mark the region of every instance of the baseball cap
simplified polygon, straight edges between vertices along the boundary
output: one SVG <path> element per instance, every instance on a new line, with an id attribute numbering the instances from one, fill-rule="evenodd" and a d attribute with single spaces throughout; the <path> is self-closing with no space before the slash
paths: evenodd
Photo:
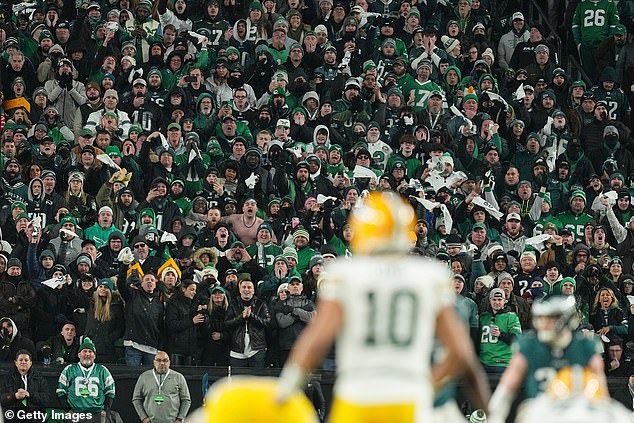
<path id="1" fill-rule="evenodd" d="M 511 221 L 509 220 L 514 220 L 521 221 L 521 218 L 519 214 L 517 213 L 509 213 L 506 218 L 506 222 Z"/>

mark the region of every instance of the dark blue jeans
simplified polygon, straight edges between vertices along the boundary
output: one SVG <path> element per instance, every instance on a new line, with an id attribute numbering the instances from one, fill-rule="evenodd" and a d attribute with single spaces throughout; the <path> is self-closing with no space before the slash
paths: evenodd
<path id="1" fill-rule="evenodd" d="M 146 365 L 153 366 L 155 355 L 153 354 L 146 353 L 129 346 L 125 346 L 125 360 L 127 366 L 137 366 Z"/>
<path id="2" fill-rule="evenodd" d="M 233 367 L 237 367 L 250 368 L 261 369 L 265 368 L 266 355 L 266 351 L 262 350 L 257 352 L 254 356 L 246 359 L 239 359 L 230 357 L 230 365 Z"/>

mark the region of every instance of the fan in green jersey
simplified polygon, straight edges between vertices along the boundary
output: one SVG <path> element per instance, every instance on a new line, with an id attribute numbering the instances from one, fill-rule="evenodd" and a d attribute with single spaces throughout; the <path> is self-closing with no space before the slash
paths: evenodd
<path id="1" fill-rule="evenodd" d="M 110 410 L 115 396 L 115 382 L 108 369 L 102 365 L 95 363 L 96 349 L 92 339 L 85 337 L 79 349 L 79 363 L 72 364 L 65 367 L 60 375 L 56 392 L 62 402 L 67 402 L 68 406 L 72 411 L 81 413 L 104 414 Z"/>

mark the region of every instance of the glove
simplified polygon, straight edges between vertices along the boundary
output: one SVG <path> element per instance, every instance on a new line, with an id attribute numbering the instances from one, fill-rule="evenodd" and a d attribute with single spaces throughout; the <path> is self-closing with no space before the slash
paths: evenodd
<path id="1" fill-rule="evenodd" d="M 357 96 L 352 99 L 351 104 L 350 110 L 353 112 L 358 112 L 362 111 L 363 107 L 363 101 L 361 97 L 362 96 Z"/>
<path id="2" fill-rule="evenodd" d="M 246 185 L 248 189 L 254 189 L 256 184 L 257 184 L 258 178 L 259 180 L 258 176 L 253 173 L 251 173 L 251 175 L 245 181 Z"/>
<path id="3" fill-rule="evenodd" d="M 282 306 L 282 313 L 287 314 L 289 314 L 293 312 L 294 308 L 292 306 L 286 305 L 284 306 Z"/>
<path id="4" fill-rule="evenodd" d="M 473 260 L 475 261 L 480 260 L 482 252 L 477 248 L 473 250 Z"/>
<path id="5" fill-rule="evenodd" d="M 125 247 L 125 248 L 121 250 L 117 257 L 119 261 L 126 265 L 130 264 L 134 258 L 134 256 L 130 248 L 129 247 Z"/>

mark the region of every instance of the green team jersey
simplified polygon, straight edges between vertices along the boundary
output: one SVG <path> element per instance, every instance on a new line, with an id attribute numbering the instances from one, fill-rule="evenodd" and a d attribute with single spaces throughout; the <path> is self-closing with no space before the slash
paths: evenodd
<path id="1" fill-rule="evenodd" d="M 559 219 L 553 216 L 547 216 L 542 218 L 535 222 L 535 226 L 534 226 L 532 235 L 535 236 L 543 234 L 545 225 L 549 223 L 553 223 L 557 228 L 558 231 L 564 228 Z"/>
<path id="2" fill-rule="evenodd" d="M 619 17 L 616 5 L 612 0 L 602 0 L 594 2 L 589 0 L 583 0 L 577 5 L 573 19 L 572 31 L 575 44 L 590 47 L 596 47 L 604 40 L 610 36 L 611 32 L 619 22 Z"/>
<path id="3" fill-rule="evenodd" d="M 586 213 L 583 213 L 578 216 L 574 215 L 570 210 L 565 212 L 559 213 L 556 217 L 561 223 L 563 227 L 570 230 L 573 234 L 575 238 L 575 242 L 582 242 L 584 239 L 584 227 L 587 222 L 593 221 L 593 217 Z"/>
<path id="4" fill-rule="evenodd" d="M 414 98 L 414 102 L 412 106 L 416 112 L 423 111 L 426 107 L 426 103 L 429 96 L 433 91 L 438 91 L 443 92 L 440 86 L 434 82 L 430 80 L 423 83 L 414 78 L 405 88 L 404 92 L 407 102 L 413 93 Z"/>
<path id="5" fill-rule="evenodd" d="M 510 343 L 506 343 L 495 336 L 491 335 L 491 326 L 497 326 L 501 333 L 517 336 L 522 333 L 521 326 L 518 316 L 514 312 L 508 311 L 502 311 L 494 315 L 489 311 L 485 311 L 480 317 L 480 360 L 484 365 L 493 366 L 501 366 L 506 367 L 510 362 L 512 351 Z"/>
<path id="6" fill-rule="evenodd" d="M 594 355 L 601 353 L 601 344 L 593 338 L 585 337 L 579 333 L 575 333 L 569 345 L 564 350 L 556 350 L 538 340 L 535 333 L 531 332 L 520 336 L 514 344 L 512 349 L 522 354 L 526 359 L 528 367 L 523 386 L 524 391 L 527 398 L 533 398 L 545 391 L 551 381 L 559 370 L 565 367 L 575 365 L 586 367 Z"/>
<path id="7" fill-rule="evenodd" d="M 98 413 L 104 410 L 104 405 L 106 396 L 114 399 L 115 395 L 115 382 L 108 369 L 100 364 L 94 364 L 90 368 L 86 369 L 78 363 L 66 366 L 60 375 L 56 392 L 59 397 L 66 396 L 67 400 L 73 411 L 77 412 Z"/>
<path id="8" fill-rule="evenodd" d="M 613 120 L 623 121 L 627 113 L 631 112 L 629 102 L 623 91 L 619 88 L 616 88 L 611 91 L 606 91 L 596 87 L 591 90 L 595 97 L 595 101 L 605 101 L 607 105 L 607 110 L 609 118 Z"/>
<path id="9" fill-rule="evenodd" d="M 275 257 L 282 254 L 282 249 L 271 242 L 265 246 L 260 246 L 262 245 L 256 242 L 256 244 L 253 244 L 247 247 L 246 250 L 253 260 L 254 258 L 258 264 L 269 272 L 273 271 L 273 262 Z"/>

